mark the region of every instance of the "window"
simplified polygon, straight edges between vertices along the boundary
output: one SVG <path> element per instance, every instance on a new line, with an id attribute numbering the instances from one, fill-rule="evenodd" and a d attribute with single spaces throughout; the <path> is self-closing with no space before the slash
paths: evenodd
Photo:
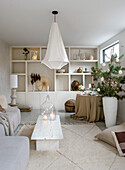
<path id="1" fill-rule="evenodd" d="M 118 58 L 119 56 L 119 41 L 116 42 L 107 47 L 102 50 L 102 54 L 103 62 L 109 62 L 111 58 L 111 55 L 116 54 L 117 54 Z"/>

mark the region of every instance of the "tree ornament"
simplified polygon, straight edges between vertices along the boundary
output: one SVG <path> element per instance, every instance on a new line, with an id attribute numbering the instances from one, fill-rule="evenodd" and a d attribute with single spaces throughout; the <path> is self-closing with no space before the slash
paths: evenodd
<path id="1" fill-rule="evenodd" d="M 107 65 L 104 63 L 102 63 L 102 66 L 105 67 Z"/>
<path id="2" fill-rule="evenodd" d="M 100 92 L 100 88 L 97 88 L 97 91 Z"/>
<path id="3" fill-rule="evenodd" d="M 119 74 L 122 74 L 122 70 L 119 70 Z"/>
<path id="4" fill-rule="evenodd" d="M 116 58 L 116 62 L 119 62 L 119 58 Z"/>
<path id="5" fill-rule="evenodd" d="M 101 77 L 101 81 L 104 81 L 104 77 Z"/>

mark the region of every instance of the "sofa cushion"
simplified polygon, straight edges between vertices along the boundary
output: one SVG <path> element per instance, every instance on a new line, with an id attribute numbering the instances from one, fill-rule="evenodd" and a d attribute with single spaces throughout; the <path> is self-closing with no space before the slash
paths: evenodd
<path id="1" fill-rule="evenodd" d="M 9 107 L 6 109 L 6 113 L 9 117 L 13 123 L 14 129 L 15 130 L 20 123 L 21 121 L 21 117 L 20 110 L 18 108 L 14 107 Z"/>
<path id="2" fill-rule="evenodd" d="M 125 131 L 125 123 L 122 123 L 124 124 L 114 126 L 106 129 L 106 130 L 103 131 L 96 135 L 95 138 L 96 140 L 100 140 L 109 144 L 113 146 L 113 147 L 117 147 L 116 146 L 112 133 L 112 131 L 117 132 L 121 131 Z"/>
<path id="3" fill-rule="evenodd" d="M 112 132 L 112 134 L 114 138 L 114 140 L 116 144 L 116 146 L 120 156 L 125 156 L 125 131 L 121 131 L 123 132 Z"/>
<path id="4" fill-rule="evenodd" d="M 5 113 L 6 111 L 0 104 L 0 112 Z"/>
<path id="5" fill-rule="evenodd" d="M 6 111 L 7 107 L 7 103 L 6 98 L 4 95 L 0 95 L 0 104 Z"/>
<path id="6" fill-rule="evenodd" d="M 26 137 L 19 136 L 13 137 L 8 136 L 6 137 L 0 137 L 0 169 L 3 170 L 25 170 L 29 159 L 29 139 Z"/>

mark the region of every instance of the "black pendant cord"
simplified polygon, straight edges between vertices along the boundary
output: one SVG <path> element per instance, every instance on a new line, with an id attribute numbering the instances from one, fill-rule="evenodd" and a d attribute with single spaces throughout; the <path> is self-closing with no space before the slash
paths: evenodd
<path id="1" fill-rule="evenodd" d="M 58 13 L 58 11 L 52 11 L 52 13 L 54 16 L 54 22 L 56 22 L 56 16 Z"/>

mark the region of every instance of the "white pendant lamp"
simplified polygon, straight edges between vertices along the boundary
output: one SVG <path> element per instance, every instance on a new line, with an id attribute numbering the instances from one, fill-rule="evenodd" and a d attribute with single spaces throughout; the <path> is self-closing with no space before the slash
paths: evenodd
<path id="1" fill-rule="evenodd" d="M 59 29 L 58 25 L 56 21 L 56 14 L 58 14 L 58 11 L 53 11 L 52 14 L 54 14 L 54 22 L 52 23 L 50 32 L 48 44 L 46 53 L 45 57 L 42 62 L 44 64 L 51 69 L 60 69 L 64 66 L 69 63 L 69 62 L 66 52 L 62 39 Z"/>

